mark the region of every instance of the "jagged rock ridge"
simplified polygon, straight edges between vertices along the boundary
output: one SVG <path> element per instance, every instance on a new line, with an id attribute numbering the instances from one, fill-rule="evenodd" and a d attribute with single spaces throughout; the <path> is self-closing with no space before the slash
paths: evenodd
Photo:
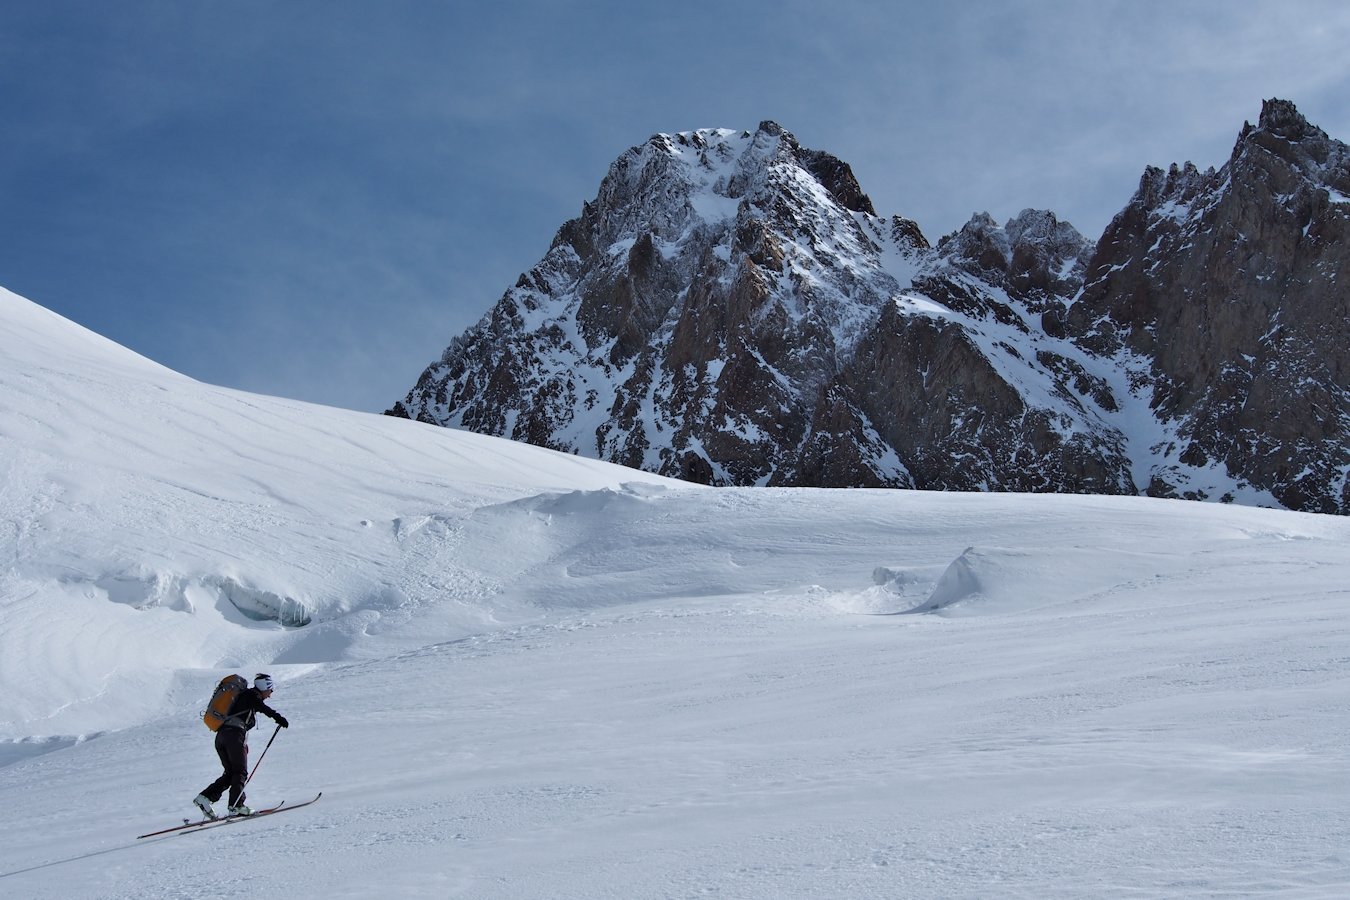
<path id="1" fill-rule="evenodd" d="M 1345 293 L 1336 293 L 1350 193 L 1345 147 L 1306 123 L 1290 104 L 1270 100 L 1257 127 L 1245 127 L 1230 162 L 1217 172 L 1147 170 L 1138 192 L 1095 245 L 1049 212 L 1028 210 L 1001 226 L 982 213 L 932 247 L 912 220 L 879 217 L 846 162 L 805 147 L 771 121 L 752 132 L 709 130 L 657 136 L 616 159 L 593 201 L 561 228 L 546 256 L 475 326 L 455 340 L 390 413 L 508 437 L 705 483 L 1147 493 L 1346 511 Z"/>
<path id="2" fill-rule="evenodd" d="M 1202 172 L 1191 166 L 1147 170 L 1133 199 L 1106 229 L 1090 268 L 1087 284 L 1070 311 L 1067 324 L 1080 345 L 1128 372 L 1149 412 L 1153 427 L 1152 441 L 1136 449 L 1145 465 L 1136 466 L 1140 486 L 1155 495 L 1221 499 L 1223 473 L 1293 509 L 1344 514 L 1349 511 L 1350 431 L 1350 283 L 1338 284 L 1338 275 L 1350 269 L 1350 150 L 1307 122 L 1291 102 L 1267 100 L 1257 126 L 1245 125 L 1228 162 L 1221 169 Z"/>

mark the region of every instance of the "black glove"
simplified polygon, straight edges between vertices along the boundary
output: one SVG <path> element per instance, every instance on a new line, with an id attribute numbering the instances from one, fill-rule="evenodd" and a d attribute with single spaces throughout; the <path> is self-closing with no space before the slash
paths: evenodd
<path id="1" fill-rule="evenodd" d="M 283 716 L 279 715 L 275 718 L 280 727 L 285 728 L 289 727 L 288 720 Z"/>

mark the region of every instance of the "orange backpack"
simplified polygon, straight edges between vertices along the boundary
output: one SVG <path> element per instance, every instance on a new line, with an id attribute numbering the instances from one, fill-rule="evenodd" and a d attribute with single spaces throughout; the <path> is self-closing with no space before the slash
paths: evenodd
<path id="1" fill-rule="evenodd" d="M 206 709 L 202 714 L 204 724 L 212 732 L 218 731 L 228 717 L 230 709 L 239 693 L 248 688 L 248 681 L 237 673 L 226 677 L 218 684 Z"/>

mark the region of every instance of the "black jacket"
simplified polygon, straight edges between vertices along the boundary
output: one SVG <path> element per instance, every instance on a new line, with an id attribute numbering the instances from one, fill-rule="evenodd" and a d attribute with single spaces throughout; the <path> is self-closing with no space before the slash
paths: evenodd
<path id="1" fill-rule="evenodd" d="M 235 728 L 246 732 L 256 726 L 256 714 L 261 712 L 280 724 L 284 721 L 283 717 L 265 703 L 261 693 L 255 688 L 251 687 L 237 694 L 220 728 Z"/>

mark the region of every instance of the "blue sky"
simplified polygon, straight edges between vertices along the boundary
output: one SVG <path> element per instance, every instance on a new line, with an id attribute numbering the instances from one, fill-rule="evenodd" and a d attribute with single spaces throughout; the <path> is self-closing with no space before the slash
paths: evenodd
<path id="1" fill-rule="evenodd" d="M 1319 0 L 1264 2 L 857 2 L 637 2 L 238 0 L 87 2 L 4 3 L 0 20 L 0 284 L 193 378 L 253 391 L 378 412 L 400 399 L 426 365 L 544 254 L 556 229 L 591 199 L 612 159 L 655 132 L 778 122 L 806 145 L 849 161 L 880 213 L 913 217 L 932 241 L 983 210 L 1002 221 L 1026 207 L 1050 208 L 1093 239 L 1128 200 L 1146 164 L 1222 165 L 1244 120 L 1256 121 L 1263 98 L 1287 98 L 1331 136 L 1350 141 L 1350 5 Z"/>

